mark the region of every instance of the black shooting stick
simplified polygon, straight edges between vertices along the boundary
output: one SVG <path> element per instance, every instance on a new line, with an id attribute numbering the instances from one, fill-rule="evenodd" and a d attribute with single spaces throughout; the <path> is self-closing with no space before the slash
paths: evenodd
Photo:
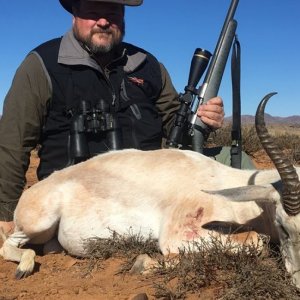
<path id="1" fill-rule="evenodd" d="M 239 0 L 232 0 L 220 35 L 213 55 L 205 76 L 204 82 L 201 87 L 197 99 L 192 103 L 191 112 L 191 116 L 189 119 L 189 134 L 193 136 L 192 145 L 194 151 L 201 153 L 203 152 L 204 134 L 209 132 L 209 128 L 197 117 L 197 110 L 200 105 L 206 103 L 210 99 L 217 96 L 226 64 L 237 27 L 237 22 L 233 19 Z"/>
<path id="2" fill-rule="evenodd" d="M 241 75 L 240 65 L 241 55 L 240 44 L 236 36 L 233 46 L 231 61 L 232 90 L 233 97 L 232 110 L 232 126 L 231 137 L 232 141 L 231 148 L 231 167 L 241 169 L 242 153 L 242 143 L 241 120 L 241 107 L 240 84 L 240 73 Z"/>

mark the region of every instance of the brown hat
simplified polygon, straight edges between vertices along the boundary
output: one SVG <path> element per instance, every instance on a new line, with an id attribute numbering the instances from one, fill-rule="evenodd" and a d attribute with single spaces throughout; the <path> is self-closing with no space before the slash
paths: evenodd
<path id="1" fill-rule="evenodd" d="M 103 2 L 116 3 L 121 4 L 129 6 L 138 6 L 142 4 L 143 2 L 143 0 L 84 0 L 87 1 Z M 72 13 L 72 5 L 75 0 L 59 0 L 61 4 L 68 12 Z"/>

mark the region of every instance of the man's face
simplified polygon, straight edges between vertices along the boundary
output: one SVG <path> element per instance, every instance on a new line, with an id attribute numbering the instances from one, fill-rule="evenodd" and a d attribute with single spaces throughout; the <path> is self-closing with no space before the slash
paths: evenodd
<path id="1" fill-rule="evenodd" d="M 122 5 L 118 4 L 98 2 L 82 1 L 74 11 L 73 26 L 74 35 L 77 39 L 87 45 L 93 54 L 102 54 L 107 53 L 113 49 L 117 45 L 121 43 L 124 35 L 124 9 Z"/>

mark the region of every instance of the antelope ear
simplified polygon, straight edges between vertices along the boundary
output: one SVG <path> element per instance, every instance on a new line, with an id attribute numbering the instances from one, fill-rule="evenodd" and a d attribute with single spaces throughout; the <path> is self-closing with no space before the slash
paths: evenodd
<path id="1" fill-rule="evenodd" d="M 280 200 L 280 194 L 274 185 L 255 185 L 232 188 L 214 191 L 203 191 L 209 194 L 215 195 L 219 195 L 224 198 L 224 200 L 228 201 L 241 202 L 249 201 L 266 202 L 276 202 Z"/>

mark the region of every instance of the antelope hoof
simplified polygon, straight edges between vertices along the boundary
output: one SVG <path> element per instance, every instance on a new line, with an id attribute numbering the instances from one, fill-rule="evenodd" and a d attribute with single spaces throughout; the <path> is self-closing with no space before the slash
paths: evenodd
<path id="1" fill-rule="evenodd" d="M 29 249 L 27 249 L 23 254 L 21 258 L 21 260 L 17 268 L 15 276 L 16 279 L 20 279 L 25 278 L 32 274 L 34 269 L 35 263 L 34 259 L 35 257 L 35 253 L 33 250 Z"/>

